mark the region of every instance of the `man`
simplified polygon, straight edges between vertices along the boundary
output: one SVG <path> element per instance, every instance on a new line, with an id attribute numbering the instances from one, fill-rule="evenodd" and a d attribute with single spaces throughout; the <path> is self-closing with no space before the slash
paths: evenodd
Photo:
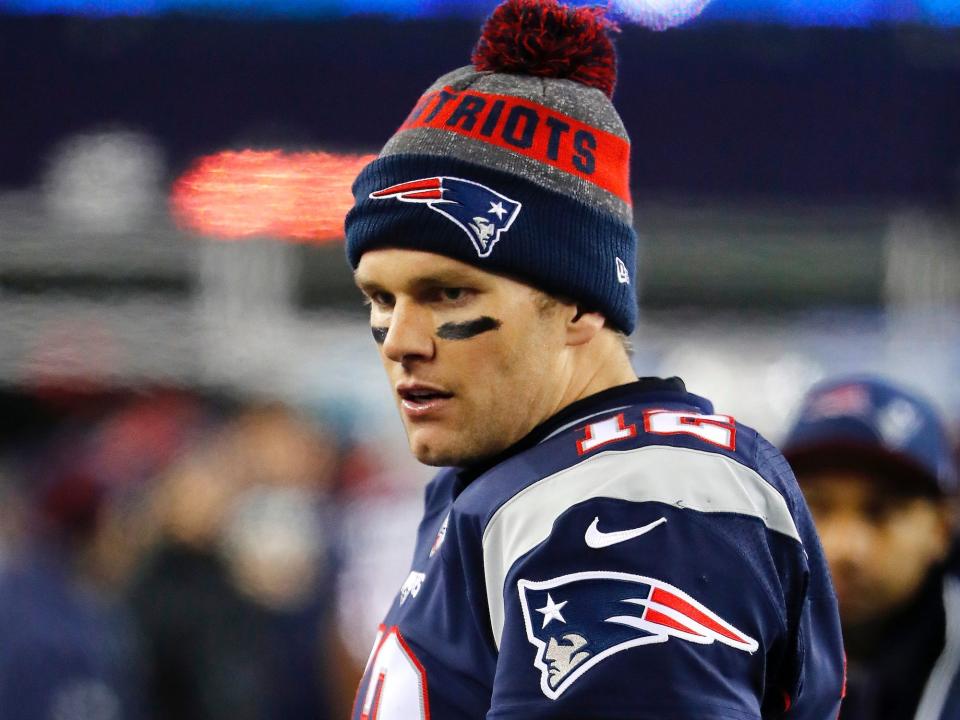
<path id="1" fill-rule="evenodd" d="M 951 538 L 950 498 L 955 494 L 957 478 L 945 432 L 931 406 L 915 396 L 878 379 L 851 378 L 826 383 L 810 391 L 783 451 L 792 464 L 815 519 L 836 587 L 849 665 L 848 695 L 844 705 L 843 720 L 915 719 L 935 720 L 960 717 L 960 579 L 945 569 Z"/>
<path id="2" fill-rule="evenodd" d="M 358 285 L 370 303 L 371 326 L 414 454 L 423 463 L 446 467 L 429 486 L 411 571 L 382 624 L 359 689 L 353 717 L 361 720 L 593 718 L 682 719 L 798 717 L 822 720 L 837 717 L 843 676 L 839 622 L 824 560 L 805 505 L 785 461 L 764 439 L 685 390 L 680 379 L 636 379 L 623 340 L 635 326 L 635 245 L 627 177 L 629 150 L 626 132 L 612 104 L 613 54 L 601 11 L 527 0 L 511 0 L 494 11 L 473 58 L 475 64 L 439 78 L 354 186 L 356 204 L 347 219 L 347 251 Z"/>

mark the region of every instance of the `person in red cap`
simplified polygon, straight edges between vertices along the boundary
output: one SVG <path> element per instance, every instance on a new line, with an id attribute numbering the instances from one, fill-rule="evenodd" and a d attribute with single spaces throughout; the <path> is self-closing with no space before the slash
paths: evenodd
<path id="1" fill-rule="evenodd" d="M 837 716 L 844 676 L 839 620 L 824 558 L 805 505 L 785 460 L 763 437 L 688 392 L 680 379 L 636 378 L 625 341 L 636 323 L 636 236 L 632 223 L 627 132 L 611 101 L 615 77 L 610 23 L 598 8 L 567 7 L 548 0 L 509 0 L 493 11 L 469 66 L 444 75 L 426 91 L 397 132 L 354 183 L 355 204 L 346 221 L 347 251 L 357 284 L 370 304 L 371 327 L 414 455 L 425 464 L 445 467 L 429 485 L 412 566 L 378 633 L 357 696 L 353 720 L 497 720 L 550 718 L 672 720 L 780 718 L 831 720 Z"/>
<path id="2" fill-rule="evenodd" d="M 837 593 L 848 662 L 849 677 L 843 720 L 943 720 L 958 717 L 960 702 L 960 578 L 947 569 L 954 523 L 950 507 L 957 490 L 957 477 L 946 432 L 933 407 L 917 396 L 878 378 L 853 377 L 829 381 L 811 390 L 784 445 L 784 454 L 791 463 L 811 509 L 823 543 Z"/>

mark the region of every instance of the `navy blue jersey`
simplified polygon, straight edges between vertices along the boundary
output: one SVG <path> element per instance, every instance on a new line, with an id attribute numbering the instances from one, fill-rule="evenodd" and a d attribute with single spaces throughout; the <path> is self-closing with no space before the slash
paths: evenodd
<path id="1" fill-rule="evenodd" d="M 913 598 L 887 616 L 872 623 L 869 628 L 858 627 L 854 643 L 848 643 L 848 685 L 843 707 L 843 720 L 960 720 L 960 577 L 954 569 L 935 566 Z"/>
<path id="2" fill-rule="evenodd" d="M 488 720 L 569 718 L 656 720 L 778 718 L 832 720 L 838 713 L 844 679 L 843 654 L 835 597 L 810 516 L 790 470 L 778 451 L 752 430 L 714 412 L 710 402 L 686 392 L 681 381 L 646 379 L 594 395 L 571 405 L 485 467 L 444 470 L 429 484 L 412 567 L 381 627 L 357 696 L 354 720 Z"/>

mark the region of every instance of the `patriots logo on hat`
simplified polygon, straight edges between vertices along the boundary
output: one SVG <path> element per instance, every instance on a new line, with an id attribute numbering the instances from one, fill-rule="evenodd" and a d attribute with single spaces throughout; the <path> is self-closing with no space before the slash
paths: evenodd
<path id="1" fill-rule="evenodd" d="M 638 575 L 608 571 L 590 571 L 571 574 L 540 582 L 521 579 L 517 583 L 528 640 L 537 648 L 533 665 L 541 672 L 541 690 L 547 698 L 556 699 L 580 677 L 608 657 L 633 647 L 666 642 L 672 638 L 703 645 L 718 642 L 740 651 L 752 653 L 758 649 L 758 643 L 686 593 L 663 581 Z"/>
<path id="2" fill-rule="evenodd" d="M 401 183 L 370 193 L 370 199 L 394 199 L 404 202 L 425 204 L 432 210 L 442 215 L 462 229 L 470 239 L 480 257 L 488 257 L 503 233 L 509 230 L 521 209 L 521 203 L 511 199 L 479 183 L 449 176 L 438 176 Z"/>
<path id="3" fill-rule="evenodd" d="M 853 383 L 831 388 L 825 392 L 811 397 L 803 413 L 805 420 L 809 421 L 826 418 L 832 418 L 846 415 L 861 416 L 866 415 L 872 411 L 873 403 L 868 388 L 861 384 Z"/>

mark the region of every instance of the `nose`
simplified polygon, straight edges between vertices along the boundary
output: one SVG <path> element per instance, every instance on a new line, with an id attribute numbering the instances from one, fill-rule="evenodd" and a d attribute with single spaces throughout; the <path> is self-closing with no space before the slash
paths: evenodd
<path id="1" fill-rule="evenodd" d="M 429 312 L 416 303 L 398 297 L 392 311 L 388 330 L 383 345 L 383 351 L 386 357 L 395 362 L 406 363 L 415 360 L 424 360 L 431 359 L 435 352 L 433 320 Z"/>

